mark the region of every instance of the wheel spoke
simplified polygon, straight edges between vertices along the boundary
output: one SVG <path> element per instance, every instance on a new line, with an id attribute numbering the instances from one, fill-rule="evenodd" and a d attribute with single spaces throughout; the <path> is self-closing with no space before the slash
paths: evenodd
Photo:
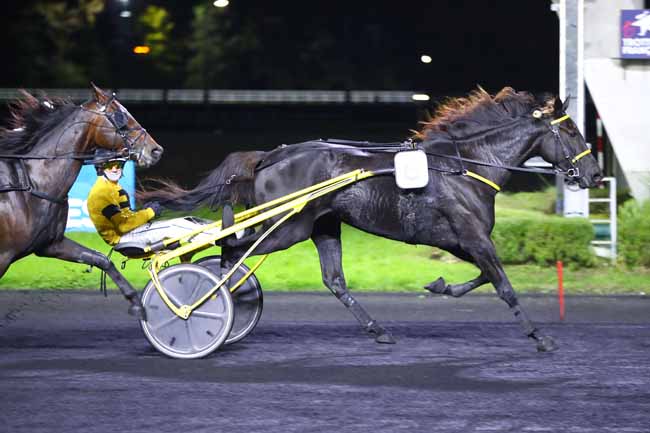
<path id="1" fill-rule="evenodd" d="M 185 326 L 189 342 L 190 346 L 195 350 L 197 350 L 200 348 L 195 345 L 194 339 L 192 335 L 192 328 L 190 325 L 189 321 L 185 321 Z"/>
<path id="2" fill-rule="evenodd" d="M 151 326 L 151 331 L 156 331 L 172 323 L 176 320 L 180 318 L 174 314 L 172 316 L 161 323 L 155 326 Z"/>
<path id="3" fill-rule="evenodd" d="M 198 282 L 193 286 L 192 290 L 187 299 L 188 299 L 188 304 L 190 304 L 194 302 L 195 297 L 196 293 L 200 286 L 200 283 L 204 280 L 200 278 L 199 278 Z"/>
<path id="4" fill-rule="evenodd" d="M 195 310 L 192 314 L 198 317 L 206 318 L 208 319 L 225 321 L 223 320 L 228 316 L 227 312 L 220 313 L 204 312 L 203 311 Z"/>

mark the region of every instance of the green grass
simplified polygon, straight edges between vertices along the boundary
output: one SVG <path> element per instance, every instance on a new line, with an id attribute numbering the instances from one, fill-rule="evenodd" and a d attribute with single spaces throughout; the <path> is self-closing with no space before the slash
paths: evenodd
<path id="1" fill-rule="evenodd" d="M 349 287 L 355 291 L 391 291 L 424 293 L 422 287 L 442 275 L 450 283 L 460 283 L 476 277 L 479 270 L 472 265 L 458 260 L 440 250 L 425 246 L 416 246 L 381 238 L 344 226 L 343 231 L 343 265 Z M 0 282 L 0 289 L 42 289 L 99 288 L 100 272 L 84 265 L 37 257 L 32 255 L 13 264 Z M 322 284 L 318 256 L 311 240 L 298 244 L 287 250 L 272 254 L 256 273 L 265 291 L 288 291 L 325 290 Z M 588 293 L 597 294 L 646 292 L 650 287 L 650 269 L 628 269 L 612 266 L 605 260 L 594 268 L 574 269 L 569 263 L 564 273 L 566 293 Z M 557 286 L 556 270 L 553 266 L 514 265 L 506 267 L 506 272 L 519 293 L 554 293 Z M 540 193 L 499 194 L 497 202 L 497 217 L 538 214 L 553 209 L 554 191 L 548 190 Z M 148 282 L 148 273 L 142 266 L 142 260 L 129 260 L 121 271 L 135 288 L 142 288 Z M 94 233 L 70 233 L 69 237 L 93 249 L 106 253 L 111 249 Z M 195 258 L 220 253 L 218 247 L 198 254 Z M 114 252 L 113 261 L 120 269 L 124 258 Z M 493 293 L 492 286 L 486 285 L 476 291 Z M 246 261 L 250 265 L 257 259 L 253 258 Z M 215 217 L 204 213 L 203 217 Z"/>
<path id="2" fill-rule="evenodd" d="M 343 227 L 343 257 L 345 274 L 350 288 L 356 291 L 383 291 L 422 292 L 422 286 L 442 275 L 449 283 L 459 283 L 475 277 L 479 272 L 473 265 L 460 261 L 441 251 L 427 246 L 414 246 L 369 235 L 349 227 Z M 13 264 L 0 282 L 0 289 L 16 289 L 39 288 L 47 289 L 98 288 L 100 275 L 97 269 L 90 269 L 84 265 L 30 256 Z M 256 273 L 265 291 L 285 291 L 324 290 L 321 280 L 318 256 L 312 243 L 308 241 L 271 255 Z M 567 293 L 638 293 L 647 290 L 650 282 L 650 270 L 630 270 L 604 265 L 587 269 L 565 269 L 565 285 Z M 506 266 L 506 271 L 518 292 L 553 293 L 557 287 L 556 268 L 528 265 Z M 137 288 L 142 288 L 148 282 L 148 273 L 142 266 L 143 260 L 129 260 L 122 271 L 126 278 Z M 95 233 L 72 233 L 69 237 L 91 248 L 107 254 L 109 249 Z M 124 257 L 114 252 L 113 261 L 120 268 Z M 218 247 L 195 256 L 218 254 Z M 478 291 L 492 292 L 493 288 L 486 286 Z M 256 259 L 248 260 L 249 265 Z"/>

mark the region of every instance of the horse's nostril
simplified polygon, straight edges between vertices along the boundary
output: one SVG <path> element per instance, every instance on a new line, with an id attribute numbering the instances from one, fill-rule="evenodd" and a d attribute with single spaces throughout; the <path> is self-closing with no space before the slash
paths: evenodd
<path id="1" fill-rule="evenodd" d="M 152 151 L 152 155 L 155 157 L 160 158 L 163 152 L 163 150 L 161 147 L 157 147 Z"/>

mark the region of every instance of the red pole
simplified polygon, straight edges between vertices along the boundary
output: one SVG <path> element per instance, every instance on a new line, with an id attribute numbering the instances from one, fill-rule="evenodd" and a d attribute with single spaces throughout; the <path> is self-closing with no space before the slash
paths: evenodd
<path id="1" fill-rule="evenodd" d="M 563 321 L 565 314 L 564 292 L 563 283 L 563 261 L 557 261 L 556 264 L 557 268 L 558 282 L 558 295 L 560 315 L 560 320 Z"/>

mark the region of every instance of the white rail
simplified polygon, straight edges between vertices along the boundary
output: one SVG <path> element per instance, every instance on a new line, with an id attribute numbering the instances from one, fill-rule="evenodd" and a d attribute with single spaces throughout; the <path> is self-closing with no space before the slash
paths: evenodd
<path id="1" fill-rule="evenodd" d="M 617 201 L 616 194 L 617 186 L 615 177 L 605 177 L 602 182 L 609 184 L 609 198 L 590 198 L 588 203 L 609 203 L 609 218 L 603 219 L 589 219 L 594 224 L 608 224 L 609 230 L 609 239 L 605 240 L 596 240 L 592 241 L 592 245 L 594 245 L 597 254 L 603 256 L 607 256 L 614 262 L 616 261 L 617 253 Z"/>
<path id="2" fill-rule="evenodd" d="M 209 89 L 112 89 L 117 95 L 120 101 L 128 103 L 156 103 L 213 104 L 342 104 L 346 103 L 357 104 L 414 104 L 419 103 L 412 97 L 423 92 L 407 91 L 362 91 L 358 90 L 348 91 L 308 90 L 283 90 Z M 25 89 L 35 94 L 43 92 L 49 96 L 65 98 L 80 102 L 91 98 L 91 93 L 90 89 L 58 88 L 54 89 Z M 4 102 L 14 100 L 20 96 L 18 89 L 0 88 L 0 101 Z"/>

